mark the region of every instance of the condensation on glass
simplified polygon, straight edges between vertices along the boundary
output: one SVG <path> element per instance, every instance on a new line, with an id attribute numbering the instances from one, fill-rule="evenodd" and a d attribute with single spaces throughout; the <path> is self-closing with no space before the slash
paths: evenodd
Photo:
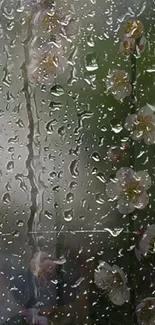
<path id="1" fill-rule="evenodd" d="M 54 2 L 49 0 L 0 0 L 0 173 L 1 220 L 0 225 L 0 324 L 27 324 L 52 325 L 61 324 L 118 325 L 129 324 L 152 325 L 155 320 L 155 299 L 154 244 L 155 232 L 154 209 L 154 146 L 155 102 L 153 98 L 155 65 L 154 59 L 155 27 L 155 0 L 106 1 L 96 0 L 59 0 Z M 125 39 L 122 28 L 126 28 Z"/>

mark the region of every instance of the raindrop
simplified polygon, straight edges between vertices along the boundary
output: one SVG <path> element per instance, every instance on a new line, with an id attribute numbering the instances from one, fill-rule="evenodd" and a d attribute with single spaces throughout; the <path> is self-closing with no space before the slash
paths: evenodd
<path id="1" fill-rule="evenodd" d="M 54 121 L 49 121 L 46 125 L 45 127 L 48 134 L 52 134 L 53 133 L 53 129 L 52 124 L 53 126 L 52 122 Z"/>
<path id="2" fill-rule="evenodd" d="M 8 143 L 10 143 L 14 144 L 18 142 L 19 141 L 19 137 L 18 136 L 14 136 L 16 137 L 10 138 L 8 139 Z"/>
<path id="3" fill-rule="evenodd" d="M 84 197 L 81 201 L 81 206 L 83 209 L 86 205 L 86 201 L 87 202 L 85 198 Z"/>
<path id="4" fill-rule="evenodd" d="M 64 213 L 64 220 L 68 222 L 72 221 L 73 217 L 73 209 L 68 209 L 70 210 L 65 210 Z"/>
<path id="5" fill-rule="evenodd" d="M 79 220 L 85 221 L 83 220 L 85 220 L 85 216 L 81 215 L 79 216 Z"/>
<path id="6" fill-rule="evenodd" d="M 6 190 L 9 191 L 11 190 L 11 186 L 9 182 L 5 185 Z"/>
<path id="7" fill-rule="evenodd" d="M 92 155 L 92 159 L 97 162 L 99 162 L 101 158 L 98 152 L 93 152 Z"/>
<path id="8" fill-rule="evenodd" d="M 66 128 L 63 126 L 62 126 L 58 129 L 58 133 L 62 138 L 64 136 L 66 132 Z"/>
<path id="9" fill-rule="evenodd" d="M 7 204 L 11 203 L 11 198 L 9 193 L 5 193 L 3 196 L 3 198 L 2 198 L 4 203 Z"/>
<path id="10" fill-rule="evenodd" d="M 114 228 L 113 230 L 108 228 L 104 228 L 104 230 L 109 232 L 113 237 L 117 237 L 119 234 L 120 236 L 120 234 L 123 230 L 123 228 Z"/>
<path id="11" fill-rule="evenodd" d="M 49 109 L 53 112 L 55 111 L 59 111 L 62 106 L 62 103 L 58 102 L 51 101 L 49 105 Z"/>
<path id="12" fill-rule="evenodd" d="M 54 171 L 50 172 L 49 176 L 53 179 L 55 178 L 57 174 L 55 173 L 57 172 Z"/>
<path id="13" fill-rule="evenodd" d="M 45 217 L 50 220 L 54 219 L 53 218 L 52 212 L 51 214 L 50 212 L 46 210 L 45 213 Z"/>
<path id="14" fill-rule="evenodd" d="M 19 188 L 25 192 L 27 191 L 27 184 L 26 186 L 25 182 L 23 178 L 25 177 L 21 174 L 17 174 L 16 176 L 15 174 L 15 179 L 20 181 L 20 183 Z"/>
<path id="15" fill-rule="evenodd" d="M 122 125 L 119 123 L 121 122 L 115 119 L 113 119 L 110 124 L 111 126 L 112 131 L 117 134 L 121 132 L 123 129 Z"/>
<path id="16" fill-rule="evenodd" d="M 151 67 L 153 68 L 148 68 L 146 71 L 150 73 L 154 73 L 155 71 L 155 66 Z"/>
<path id="17" fill-rule="evenodd" d="M 73 160 L 70 164 L 69 166 L 69 170 L 72 176 L 75 178 L 79 175 L 78 165 L 78 161 L 77 160 Z"/>
<path id="18" fill-rule="evenodd" d="M 13 30 L 14 26 L 14 22 L 12 21 L 10 21 L 7 25 L 7 30 L 9 31 Z"/>
<path id="19" fill-rule="evenodd" d="M 104 202 L 104 194 L 102 193 L 96 193 L 95 195 L 95 199 L 98 204 L 104 204 L 105 200 Z"/>
<path id="20" fill-rule="evenodd" d="M 95 53 L 91 53 L 87 54 L 87 55 L 85 59 L 86 69 L 88 72 L 92 72 L 97 70 L 98 69 L 98 65 L 96 55 Z"/>
<path id="21" fill-rule="evenodd" d="M 9 147 L 8 150 L 9 153 L 12 153 L 14 151 L 14 147 Z"/>
<path id="22" fill-rule="evenodd" d="M 60 171 L 58 174 L 58 178 L 61 179 L 63 178 L 63 171 Z"/>
<path id="23" fill-rule="evenodd" d="M 95 44 L 94 41 L 92 34 L 90 34 L 87 38 L 87 43 L 90 47 L 94 47 Z"/>
<path id="24" fill-rule="evenodd" d="M 24 181 L 25 180 L 21 180 L 20 185 L 20 189 L 24 191 L 25 193 L 27 190 L 27 186 Z"/>
<path id="25" fill-rule="evenodd" d="M 83 277 L 79 278 L 74 284 L 75 285 L 71 285 L 72 288 L 76 288 L 83 282 L 85 278 Z"/>
<path id="26" fill-rule="evenodd" d="M 17 239 L 20 235 L 21 234 L 17 231 L 16 230 L 13 234 L 13 237 L 17 237 Z"/>
<path id="27" fill-rule="evenodd" d="M 102 183 L 106 183 L 106 179 L 103 173 L 99 172 L 97 175 L 97 177 Z"/>
<path id="28" fill-rule="evenodd" d="M 24 221 L 22 220 L 18 220 L 17 222 L 17 226 L 22 227 L 24 225 Z"/>
<path id="29" fill-rule="evenodd" d="M 7 171 L 12 172 L 14 168 L 14 162 L 12 161 L 10 161 L 8 162 L 6 167 Z"/>
<path id="30" fill-rule="evenodd" d="M 137 159 L 143 157 L 141 156 L 145 155 L 145 151 L 140 151 L 139 155 L 137 155 Z"/>
<path id="31" fill-rule="evenodd" d="M 70 192 L 68 194 L 67 192 L 66 199 L 67 204 L 68 203 L 72 203 L 74 200 L 74 194 Z"/>
<path id="32" fill-rule="evenodd" d="M 91 175 L 96 175 L 97 171 L 97 169 L 98 168 L 94 167 L 91 172 L 93 174 Z"/>
<path id="33" fill-rule="evenodd" d="M 18 119 L 16 123 L 20 128 L 24 128 L 25 127 L 24 122 L 20 119 Z"/>
<path id="34" fill-rule="evenodd" d="M 60 190 L 60 186 L 58 185 L 55 186 L 51 189 L 55 192 L 58 192 Z"/>
<path id="35" fill-rule="evenodd" d="M 73 181 L 71 183 L 70 181 L 69 188 L 71 189 L 75 189 L 77 186 L 77 182 Z"/>
<path id="36" fill-rule="evenodd" d="M 58 97 L 63 95 L 64 93 L 64 89 L 59 85 L 54 85 L 51 89 L 51 94 Z"/>

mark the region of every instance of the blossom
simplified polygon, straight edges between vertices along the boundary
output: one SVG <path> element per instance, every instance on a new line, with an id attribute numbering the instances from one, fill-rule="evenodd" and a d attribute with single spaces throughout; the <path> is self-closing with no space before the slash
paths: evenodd
<path id="1" fill-rule="evenodd" d="M 47 284 L 56 274 L 57 269 L 58 265 L 60 265 L 64 264 L 65 260 L 55 261 L 45 252 L 40 251 L 36 253 L 35 254 L 33 257 L 30 262 L 30 270 L 33 275 L 37 277 L 41 285 L 46 286 Z"/>
<path id="2" fill-rule="evenodd" d="M 68 36 L 72 36 L 76 34 L 78 30 L 78 19 L 72 17 L 71 13 L 67 14 L 63 13 L 59 10 L 58 10 L 54 7 L 50 8 L 45 9 L 47 10 L 39 10 L 34 16 L 33 20 L 34 26 L 37 30 L 38 31 L 40 36 L 47 36 L 48 34 L 53 35 L 61 36 L 66 34 Z"/>
<path id="3" fill-rule="evenodd" d="M 108 156 L 109 160 L 110 160 L 114 163 L 121 160 L 122 159 L 125 152 L 126 151 L 129 149 L 129 144 L 127 143 L 123 146 L 114 146 L 110 147 L 110 149 L 108 151 Z"/>
<path id="4" fill-rule="evenodd" d="M 33 84 L 39 83 L 49 85 L 53 85 L 57 76 L 61 74 L 66 70 L 67 66 L 67 59 L 62 45 L 60 42 L 58 43 L 51 44 L 41 47 L 40 51 L 39 49 L 37 49 L 31 48 L 30 53 L 30 60 L 29 64 L 27 68 L 29 81 Z"/>
<path id="5" fill-rule="evenodd" d="M 139 325 L 154 325 L 155 323 L 155 297 L 151 297 L 144 299 L 141 303 L 136 306 L 136 312 L 137 320 Z"/>
<path id="6" fill-rule="evenodd" d="M 128 116 L 125 122 L 125 128 L 130 131 L 131 131 L 131 136 L 133 140 L 139 140 L 144 139 L 144 142 L 149 145 L 154 144 L 155 142 L 155 117 L 154 112 L 150 106 L 151 105 L 147 105 L 143 107 L 142 107 L 137 114 L 132 114 Z"/>
<path id="7" fill-rule="evenodd" d="M 120 49 L 121 53 L 122 53 L 127 56 L 133 55 L 134 53 L 138 55 L 142 55 L 141 54 L 145 49 L 146 40 L 145 36 L 142 36 L 139 42 L 137 43 L 135 39 L 132 37 L 128 37 L 124 36 L 124 37 L 120 44 Z"/>
<path id="8" fill-rule="evenodd" d="M 134 211 L 136 209 L 134 208 L 140 209 L 144 209 L 147 205 L 149 202 L 149 198 L 146 191 L 150 188 L 151 184 L 151 179 L 147 172 L 143 171 L 138 172 L 134 172 L 131 168 L 127 167 L 123 167 L 117 171 L 115 179 L 107 184 L 106 189 L 107 196 L 112 200 L 114 200 L 118 199 L 118 203 L 117 207 L 120 213 L 123 214 L 128 214 Z"/>
<path id="9" fill-rule="evenodd" d="M 130 78 L 127 72 L 120 70 L 116 70 L 118 69 L 114 70 L 108 75 L 106 82 L 107 90 L 110 91 L 117 100 L 123 100 L 125 97 L 130 95 L 132 91 L 132 87 L 131 85 Z"/>
<path id="10" fill-rule="evenodd" d="M 134 53 L 135 49 L 135 40 L 134 38 L 130 38 L 125 36 L 123 40 L 121 41 L 120 46 L 120 51 L 125 55 L 129 56 Z"/>
<path id="11" fill-rule="evenodd" d="M 143 34 L 144 30 L 143 25 L 139 20 L 127 20 L 126 22 L 125 20 L 124 29 L 124 34 L 128 37 L 132 37 L 136 39 L 140 38 Z"/>
<path id="12" fill-rule="evenodd" d="M 94 281 L 96 285 L 100 288 L 101 288 L 111 301 L 113 303 L 117 305 L 121 305 L 128 301 L 130 297 L 130 295 L 128 287 L 126 286 L 127 280 L 123 271 L 117 265 L 113 265 L 112 267 L 107 263 L 103 261 L 100 261 L 100 263 L 97 269 L 94 274 Z"/>
<path id="13" fill-rule="evenodd" d="M 139 239 L 135 247 L 135 253 L 138 260 L 140 261 L 142 257 L 145 257 L 149 255 L 150 254 L 155 253 L 155 224 L 153 224 L 149 226 L 148 225 L 147 229 L 143 230 L 140 234 Z"/>
<path id="14" fill-rule="evenodd" d="M 139 56 L 145 49 L 146 41 L 146 40 L 145 36 L 142 36 L 139 42 L 136 46 L 136 51 Z"/>
<path id="15" fill-rule="evenodd" d="M 48 320 L 46 316 L 42 316 L 38 315 L 39 311 L 35 308 L 28 308 L 30 309 L 26 309 L 22 310 L 21 314 L 24 316 L 27 322 L 27 323 L 37 325 L 48 325 Z"/>

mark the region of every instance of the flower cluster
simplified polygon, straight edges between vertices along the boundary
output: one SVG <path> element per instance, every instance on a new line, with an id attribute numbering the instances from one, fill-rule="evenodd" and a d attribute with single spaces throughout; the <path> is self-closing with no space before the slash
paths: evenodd
<path id="1" fill-rule="evenodd" d="M 135 96 L 136 76 L 136 57 L 144 51 L 146 40 L 144 36 L 144 31 L 143 24 L 138 20 L 127 20 L 124 25 L 124 38 L 121 40 L 120 49 L 123 54 L 131 57 L 131 64 L 132 66 L 131 79 L 128 73 L 122 70 L 115 69 L 110 72 L 107 78 L 106 83 L 107 88 L 118 101 L 123 101 L 126 96 L 131 96 L 131 101 L 132 113 L 126 117 L 124 128 L 130 132 L 132 140 L 137 141 L 143 139 L 146 145 L 150 145 L 155 143 L 155 107 L 149 104 L 147 104 L 137 111 L 136 106 L 137 104 Z M 124 215 L 131 214 L 137 209 L 143 209 L 149 204 L 149 196 L 147 192 L 151 185 L 151 179 L 149 175 L 146 171 L 135 171 L 129 167 L 121 167 L 116 173 L 115 177 L 112 176 L 110 180 L 106 185 L 106 193 L 110 202 L 117 199 L 117 207 L 120 213 Z M 131 278 L 130 283 L 131 289 L 129 290 L 127 286 L 127 279 L 123 271 L 116 265 L 111 266 L 106 262 L 101 261 L 94 273 L 94 281 L 96 285 L 108 298 L 114 304 L 121 305 L 130 300 L 130 291 L 134 290 Z M 135 244 L 135 254 L 139 262 L 146 257 L 151 257 L 155 252 L 155 224 L 151 224 L 137 232 L 138 237 Z M 135 312 L 133 318 L 136 314 L 138 325 L 155 325 L 155 297 L 150 297 L 142 300 L 135 308 Z M 114 164 L 121 160 L 126 152 L 130 153 L 130 149 L 134 147 L 134 142 L 129 144 L 125 142 L 123 146 L 114 146 L 109 148 L 107 155 L 109 160 Z M 132 163 L 135 158 L 133 150 L 131 153 Z M 134 234 L 134 226 L 131 233 Z M 131 304 L 135 304 L 131 298 Z M 133 220 L 133 214 L 130 219 Z"/>
<path id="2" fill-rule="evenodd" d="M 138 20 L 127 20 L 124 25 L 124 35 L 122 40 L 120 44 L 120 50 L 124 55 L 129 56 L 135 54 L 139 55 L 144 51 L 146 42 L 146 39 L 144 35 L 144 31 L 143 24 Z"/>
<path id="3" fill-rule="evenodd" d="M 144 35 L 144 31 L 143 24 L 138 20 L 127 20 L 124 25 L 123 38 L 120 44 L 120 50 L 124 55 L 129 56 L 134 56 L 139 55 L 144 51 L 146 42 L 146 39 Z M 110 71 L 106 81 L 107 90 L 111 92 L 116 99 L 120 101 L 124 100 L 124 98 L 131 95 L 132 89 L 131 81 L 129 76 L 127 72 L 118 69 Z"/>
<path id="4" fill-rule="evenodd" d="M 29 45 L 29 63 L 27 68 L 28 72 L 28 76 L 30 83 L 35 85 L 38 83 L 48 85 L 54 85 L 56 78 L 66 70 L 68 66 L 68 57 L 70 54 L 74 37 L 78 31 L 78 19 L 75 14 L 71 12 L 65 13 L 60 10 L 58 10 L 53 2 L 44 0 L 40 0 L 36 1 L 35 0 L 26 2 L 25 9 L 31 12 L 31 24 L 33 33 L 33 37 Z"/>

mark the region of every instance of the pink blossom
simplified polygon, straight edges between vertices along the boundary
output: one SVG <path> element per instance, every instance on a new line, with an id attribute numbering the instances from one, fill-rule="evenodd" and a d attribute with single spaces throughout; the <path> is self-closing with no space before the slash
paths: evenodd
<path id="1" fill-rule="evenodd" d="M 58 265 L 64 264 L 65 260 L 55 261 L 45 252 L 40 251 L 36 253 L 30 261 L 30 270 L 38 279 L 40 283 L 40 285 L 46 286 L 50 280 L 54 278 L 55 277 Z"/>

